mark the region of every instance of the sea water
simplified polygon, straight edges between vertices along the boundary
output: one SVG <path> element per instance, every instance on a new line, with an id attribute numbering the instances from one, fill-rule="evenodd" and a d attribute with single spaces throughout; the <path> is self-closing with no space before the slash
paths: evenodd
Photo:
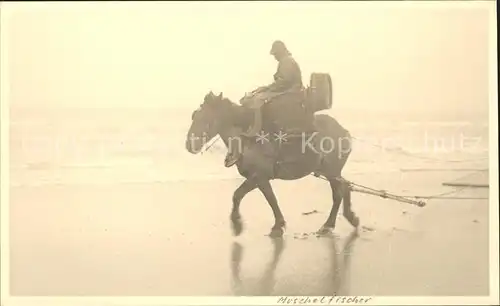
<path id="1" fill-rule="evenodd" d="M 50 184 L 104 184 L 127 183 L 157 183 L 182 180 L 240 179 L 236 167 L 224 168 L 223 162 L 227 149 L 219 139 L 203 153 L 195 155 L 188 153 L 185 148 L 187 132 L 191 123 L 191 110 L 187 108 L 166 109 L 94 108 L 23 109 L 10 109 L 10 186 L 36 186 Z M 368 114 L 360 110 L 332 110 L 328 113 L 335 117 L 353 136 L 351 156 L 344 169 L 344 175 L 363 173 L 397 172 L 405 168 L 488 168 L 488 114 L 447 114 L 427 112 L 381 112 Z"/>

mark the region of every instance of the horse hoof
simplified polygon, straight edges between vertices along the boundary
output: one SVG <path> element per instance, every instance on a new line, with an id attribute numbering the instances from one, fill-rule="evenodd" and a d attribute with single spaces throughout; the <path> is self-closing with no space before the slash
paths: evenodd
<path id="1" fill-rule="evenodd" d="M 233 234 L 234 236 L 238 236 L 242 233 L 243 229 L 243 226 L 241 221 L 233 221 L 232 224 L 232 228 Z"/>
<path id="2" fill-rule="evenodd" d="M 351 225 L 356 228 L 358 228 L 360 223 L 359 217 L 355 216 L 353 217 L 349 220 Z"/>
<path id="3" fill-rule="evenodd" d="M 272 238 L 278 238 L 282 237 L 284 233 L 284 229 L 280 227 L 281 228 L 273 228 L 270 233 L 269 236 Z"/>
<path id="4" fill-rule="evenodd" d="M 334 228 L 332 227 L 326 227 L 324 226 L 320 228 L 317 232 L 317 234 L 322 236 L 325 235 L 329 235 L 333 234 Z"/>

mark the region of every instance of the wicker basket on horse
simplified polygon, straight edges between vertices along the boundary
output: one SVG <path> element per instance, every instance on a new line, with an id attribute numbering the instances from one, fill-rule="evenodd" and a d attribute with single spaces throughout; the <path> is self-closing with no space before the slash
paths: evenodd
<path id="1" fill-rule="evenodd" d="M 322 110 L 326 110 L 332 108 L 332 96 L 333 92 L 332 85 L 332 81 L 330 75 L 326 73 L 312 73 L 310 77 L 310 86 L 307 88 L 306 93 L 305 105 L 308 110 L 314 113 Z"/>

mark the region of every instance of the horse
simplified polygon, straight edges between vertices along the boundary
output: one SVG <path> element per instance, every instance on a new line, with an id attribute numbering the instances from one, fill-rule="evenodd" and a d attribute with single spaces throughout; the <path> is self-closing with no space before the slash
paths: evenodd
<path id="1" fill-rule="evenodd" d="M 240 136 L 242 131 L 246 130 L 251 122 L 252 110 L 237 104 L 222 95 L 222 91 L 218 96 L 211 91 L 204 97 L 203 103 L 191 114 L 192 121 L 187 134 L 185 145 L 187 151 L 192 154 L 200 153 L 207 143 L 219 134 L 227 149 L 234 148 L 235 142 L 242 157 L 237 161 L 236 166 L 239 173 L 245 180 L 234 192 L 232 198 L 232 207 L 230 218 L 233 235 L 238 236 L 243 232 L 243 224 L 239 208 L 243 199 L 247 194 L 255 189 L 259 189 L 272 209 L 275 221 L 268 236 L 273 237 L 282 237 L 287 224 L 282 213 L 270 182 L 272 180 L 297 180 L 309 175 L 323 176 L 329 183 L 332 191 L 332 207 L 328 217 L 317 233 L 328 234 L 334 230 L 340 205 L 343 200 L 343 215 L 353 227 L 358 228 L 359 224 L 359 218 L 352 210 L 350 185 L 341 176 L 342 170 L 351 152 L 351 145 L 346 149 L 341 146 L 339 142 L 347 140 L 350 144 L 351 138 L 350 133 L 333 118 L 325 114 L 312 114 L 314 130 L 312 134 L 301 133 L 299 142 L 297 132 L 291 134 L 293 139 L 289 141 L 279 137 L 280 144 L 262 141 L 262 137 L 258 137 L 254 140 Z M 274 113 L 269 113 L 264 117 L 282 118 L 287 116 L 286 111 L 274 108 Z M 325 140 L 330 143 L 330 149 L 324 149 Z"/>

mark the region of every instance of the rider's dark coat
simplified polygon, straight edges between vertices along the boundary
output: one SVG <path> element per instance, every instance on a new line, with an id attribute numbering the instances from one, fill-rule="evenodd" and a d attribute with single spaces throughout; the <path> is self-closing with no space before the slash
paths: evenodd
<path id="1" fill-rule="evenodd" d="M 302 81 L 301 69 L 295 60 L 291 55 L 287 55 L 280 59 L 278 66 L 277 71 L 274 75 L 274 82 L 268 87 L 268 91 L 273 92 L 280 92 L 297 91 L 301 90 L 303 86 Z"/>
<path id="2" fill-rule="evenodd" d="M 287 55 L 279 59 L 277 71 L 274 75 L 274 82 L 268 86 L 262 91 L 249 97 L 244 97 L 241 101 L 242 104 L 250 108 L 260 108 L 263 104 L 277 96 L 279 96 L 285 93 L 299 93 L 303 88 L 301 69 L 297 63 L 291 55 Z"/>

